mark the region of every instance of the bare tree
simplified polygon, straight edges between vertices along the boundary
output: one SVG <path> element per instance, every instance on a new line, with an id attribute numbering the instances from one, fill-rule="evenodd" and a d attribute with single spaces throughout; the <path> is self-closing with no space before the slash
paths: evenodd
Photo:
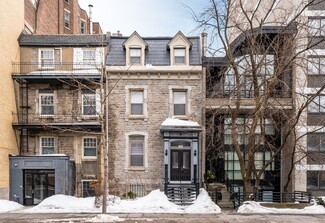
<path id="1" fill-rule="evenodd" d="M 316 40 L 311 37 L 310 29 L 314 27 L 305 15 L 307 9 L 321 1 L 281 1 L 273 0 L 269 1 L 257 0 L 252 1 L 234 0 L 210 0 L 208 5 L 202 14 L 193 16 L 199 27 L 209 34 L 211 42 L 208 48 L 210 54 L 218 57 L 204 59 L 207 67 L 207 97 L 206 101 L 207 115 L 206 127 L 207 137 L 207 159 L 214 159 L 221 154 L 226 160 L 230 154 L 239 166 L 240 178 L 242 179 L 244 193 L 258 192 L 261 180 L 266 178 L 265 174 L 281 167 L 285 169 L 282 176 L 285 181 L 281 190 L 287 191 L 291 183 L 295 165 L 305 159 L 308 154 L 304 143 L 307 133 L 302 133 L 298 130 L 307 126 L 306 116 L 308 107 L 315 104 L 315 99 L 324 89 L 324 85 L 318 86 L 315 91 L 306 93 L 308 66 L 310 62 L 306 55 L 324 40 Z M 318 27 L 314 34 L 323 27 Z"/>

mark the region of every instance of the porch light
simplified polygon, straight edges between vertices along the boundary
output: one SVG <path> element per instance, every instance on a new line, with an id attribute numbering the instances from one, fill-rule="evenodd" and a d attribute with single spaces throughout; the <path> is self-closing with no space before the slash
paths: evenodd
<path id="1" fill-rule="evenodd" d="M 196 156 L 197 152 L 198 151 L 194 150 L 194 156 Z"/>
<path id="2" fill-rule="evenodd" d="M 165 152 L 165 156 L 169 155 L 168 154 L 168 150 L 166 148 Z"/>

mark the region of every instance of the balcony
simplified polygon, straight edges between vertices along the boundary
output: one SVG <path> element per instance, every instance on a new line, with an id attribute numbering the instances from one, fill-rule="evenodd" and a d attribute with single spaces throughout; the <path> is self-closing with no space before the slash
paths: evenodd
<path id="1" fill-rule="evenodd" d="M 237 98 L 235 94 L 238 93 L 235 91 L 218 90 L 216 91 L 207 91 L 206 102 L 206 109 L 214 109 L 216 108 L 221 109 L 227 109 L 236 107 Z M 281 91 L 275 91 L 271 93 L 268 99 L 268 106 L 273 109 L 278 109 L 291 110 L 293 105 L 293 100 L 292 100 L 290 92 L 286 91 L 287 92 Z M 252 109 L 256 106 L 256 102 L 252 90 L 240 90 L 240 109 Z M 263 95 L 263 92 L 260 93 Z"/>
<path id="2" fill-rule="evenodd" d="M 100 130 L 100 119 L 99 115 L 89 116 L 78 114 L 71 114 L 67 115 L 61 114 L 48 115 L 32 114 L 13 114 L 13 127 L 20 129 L 49 129 L 47 128 L 54 129 L 81 129 Z"/>
<path id="3" fill-rule="evenodd" d="M 84 63 L 50 63 L 46 64 L 38 63 L 12 63 L 12 70 L 13 78 L 19 82 L 23 80 L 28 81 L 38 81 L 42 79 L 49 79 L 47 80 L 56 79 L 84 79 L 99 80 L 103 72 L 103 68 L 101 64 L 91 63 L 86 64 Z"/>

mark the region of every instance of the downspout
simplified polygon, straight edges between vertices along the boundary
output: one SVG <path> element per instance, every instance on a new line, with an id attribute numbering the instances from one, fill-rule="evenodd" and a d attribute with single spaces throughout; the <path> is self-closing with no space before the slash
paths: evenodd
<path id="1" fill-rule="evenodd" d="M 60 1 L 62 0 L 58 0 L 58 34 L 60 34 Z"/>

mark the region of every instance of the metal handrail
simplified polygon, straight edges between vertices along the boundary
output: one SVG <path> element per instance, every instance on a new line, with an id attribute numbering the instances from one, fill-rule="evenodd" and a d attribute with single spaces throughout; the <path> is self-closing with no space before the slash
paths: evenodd
<path id="1" fill-rule="evenodd" d="M 103 65 L 99 63 L 82 63 L 84 62 L 76 63 L 63 63 L 65 62 L 58 63 L 54 63 L 44 64 L 37 62 L 13 62 L 12 65 L 12 73 L 18 75 L 18 74 L 22 75 L 27 74 L 33 75 L 31 74 L 54 74 L 58 73 L 63 74 L 61 73 L 68 74 L 76 74 L 74 73 L 80 74 L 84 73 L 91 74 L 95 74 L 100 72 L 98 71 L 101 71 Z"/>

